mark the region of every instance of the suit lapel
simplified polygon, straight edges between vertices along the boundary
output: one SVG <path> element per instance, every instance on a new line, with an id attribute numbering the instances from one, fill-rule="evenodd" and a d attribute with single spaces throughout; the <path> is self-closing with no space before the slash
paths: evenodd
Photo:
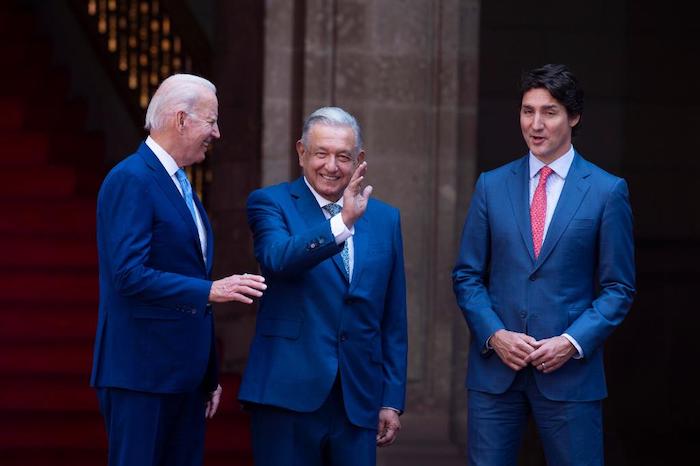
<path id="1" fill-rule="evenodd" d="M 533 262 L 535 261 L 533 244 L 529 212 L 529 171 L 528 158 L 526 155 L 520 162 L 516 164 L 512 170 L 512 174 L 507 183 L 508 194 L 515 219 L 523 242 Z"/>
<path id="2" fill-rule="evenodd" d="M 300 215 L 309 227 L 315 226 L 327 220 L 318 202 L 304 181 L 302 176 L 290 184 L 290 192 L 296 201 L 297 209 Z M 340 274 L 347 280 L 341 254 L 340 253 L 333 255 L 332 260 L 335 264 Z"/>
<path id="3" fill-rule="evenodd" d="M 554 212 L 543 243 L 541 251 L 536 264 L 536 269 L 544 262 L 551 253 L 579 207 L 590 187 L 590 183 L 587 179 L 590 174 L 585 162 L 578 153 L 576 153 L 572 164 L 564 184 L 561 194 Z"/>
<path id="4" fill-rule="evenodd" d="M 205 265 L 207 270 L 207 274 L 210 275 L 212 270 L 213 256 L 213 231 L 204 208 L 196 193 L 193 191 L 193 197 L 195 205 L 198 210 L 205 230 L 206 238 L 206 261 Z M 199 243 L 199 237 L 197 231 L 197 238 Z"/>
<path id="5" fill-rule="evenodd" d="M 367 210 L 364 214 L 355 224 L 355 232 L 352 237 L 353 241 L 353 270 L 352 279 L 350 282 L 352 288 L 358 283 L 365 264 L 365 260 L 368 256 L 369 239 L 370 235 L 369 234 L 370 228 Z M 343 266 L 341 259 L 340 266 Z"/>
<path id="6" fill-rule="evenodd" d="M 192 237 L 192 241 L 195 242 L 197 248 L 201 251 L 201 246 L 197 229 L 195 222 L 187 206 L 183 197 L 176 187 L 172 179 L 156 156 L 144 142 L 140 146 L 138 151 L 147 165 L 152 170 L 153 176 L 158 186 L 180 215 L 189 228 Z M 204 209 L 200 208 L 200 216 Z M 199 202 L 197 207 L 202 207 Z M 197 199 L 196 195 L 192 196 Z"/>

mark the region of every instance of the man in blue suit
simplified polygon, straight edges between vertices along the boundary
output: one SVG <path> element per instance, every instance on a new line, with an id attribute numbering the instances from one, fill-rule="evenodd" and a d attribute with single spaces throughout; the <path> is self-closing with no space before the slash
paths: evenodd
<path id="1" fill-rule="evenodd" d="M 464 227 L 459 256 L 453 272 L 454 291 L 471 333 L 466 385 L 468 392 L 468 464 L 490 466 L 515 465 L 527 417 L 533 414 L 548 465 L 603 465 L 602 400 L 607 394 L 603 363 L 603 342 L 622 321 L 632 305 L 635 276 L 632 216 L 626 183 L 585 160 L 572 146 L 572 135 L 579 125 L 583 109 L 583 94 L 571 72 L 564 65 L 547 65 L 524 74 L 521 84 L 520 125 L 530 154 L 499 168 L 482 174 L 477 181 Z"/>
<path id="2" fill-rule="evenodd" d="M 178 74 L 163 81 L 150 102 L 146 116 L 146 128 L 151 133 L 137 151 L 112 169 L 101 186 L 97 206 L 97 241 L 99 257 L 100 302 L 91 383 L 96 389 L 108 436 L 110 466 L 198 466 L 202 464 L 205 420 L 216 412 L 222 388 L 217 381 L 217 357 L 211 303 L 235 300 L 249 304 L 265 287 L 264 278 L 256 275 L 234 275 L 211 282 L 210 277 L 213 255 L 212 230 L 202 205 L 192 190 L 183 168 L 202 161 L 210 144 L 220 136 L 217 120 L 218 106 L 214 84 L 194 75 Z"/>
<path id="3" fill-rule="evenodd" d="M 361 187 L 367 168 L 359 126 L 354 117 L 338 107 L 324 107 L 309 115 L 296 148 L 304 175 L 297 180 L 254 191 L 248 198 L 248 219 L 254 238 L 255 254 L 269 287 L 260 303 L 257 324 L 238 398 L 251 413 L 255 466 L 370 466 L 376 463 L 376 447 L 392 444 L 400 427 L 399 414 L 404 410 L 407 347 L 406 295 L 401 229 L 398 210 L 370 197 L 372 186 Z"/>

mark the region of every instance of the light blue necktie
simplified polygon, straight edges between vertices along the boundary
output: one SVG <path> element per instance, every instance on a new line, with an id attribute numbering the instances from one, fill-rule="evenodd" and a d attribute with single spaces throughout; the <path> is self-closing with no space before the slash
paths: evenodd
<path id="1" fill-rule="evenodd" d="M 192 189 L 185 171 L 181 167 L 176 173 L 177 178 L 182 188 L 184 198 L 188 208 L 194 220 L 195 226 L 197 226 L 197 221 L 193 199 Z"/>
<path id="2" fill-rule="evenodd" d="M 346 240 L 343 247 L 341 254 L 342 259 L 345 270 L 346 275 L 349 279 L 349 258 L 348 241 Z M 324 206 L 324 208 L 329 212 L 332 217 L 339 213 L 342 209 L 339 205 L 334 203 L 331 203 Z"/>

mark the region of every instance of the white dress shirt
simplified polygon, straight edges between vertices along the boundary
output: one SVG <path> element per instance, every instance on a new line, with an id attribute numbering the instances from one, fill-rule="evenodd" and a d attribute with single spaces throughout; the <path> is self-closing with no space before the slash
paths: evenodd
<path id="1" fill-rule="evenodd" d="M 545 187 L 547 202 L 547 206 L 543 236 L 543 244 L 545 239 L 553 214 L 561 194 L 567 176 L 573 162 L 575 153 L 572 145 L 569 150 L 563 155 L 548 165 L 553 171 L 547 179 Z M 529 156 L 529 174 L 530 178 L 529 187 L 529 200 L 531 204 L 540 176 L 540 170 L 545 164 L 536 157 L 530 151 Z M 576 340 L 568 334 L 564 332 L 563 336 L 569 340 L 574 346 L 579 353 L 573 357 L 578 360 L 583 357 L 583 353 L 582 349 Z"/>
<path id="2" fill-rule="evenodd" d="M 170 154 L 169 154 L 154 140 L 149 135 L 144 143 L 151 149 L 163 166 L 180 193 L 184 197 L 181 186 L 176 174 L 179 168 L 177 164 Z M 202 219 L 198 210 L 195 204 L 196 225 L 203 257 L 206 263 L 207 238 Z"/>
<path id="3" fill-rule="evenodd" d="M 354 266 L 354 247 L 353 243 L 354 227 L 350 229 L 343 223 L 341 212 L 331 218 L 330 213 L 322 207 L 334 203 L 322 197 L 311 185 L 304 176 L 304 181 L 314 196 L 326 218 L 331 220 L 331 229 L 336 241 L 338 245 L 345 241 L 348 247 L 348 269 L 349 280 L 351 280 Z M 342 196 L 336 203 L 342 208 L 343 204 Z"/>

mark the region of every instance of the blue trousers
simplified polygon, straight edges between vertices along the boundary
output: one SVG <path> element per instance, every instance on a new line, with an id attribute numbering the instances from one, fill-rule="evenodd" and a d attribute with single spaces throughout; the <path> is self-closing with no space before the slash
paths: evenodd
<path id="1" fill-rule="evenodd" d="M 350 423 L 345 412 L 341 387 L 337 379 L 334 386 L 325 402 L 318 410 L 308 413 L 297 412 L 265 405 L 248 405 L 247 409 L 251 412 L 251 428 L 255 466 L 374 466 L 376 462 L 376 431 L 356 426 Z"/>
<path id="2" fill-rule="evenodd" d="M 549 400 L 541 394 L 532 375 L 533 368 L 528 367 L 519 372 L 512 386 L 504 394 L 492 394 L 468 389 L 468 432 L 467 447 L 468 465 L 473 466 L 515 466 L 528 418 L 533 416 L 547 461 L 548 466 L 603 466 L 602 404 L 600 400 L 585 402 L 566 402 Z"/>
<path id="3" fill-rule="evenodd" d="M 108 437 L 109 453 L 109 466 L 201 466 L 203 461 L 206 395 L 201 391 L 179 394 L 155 394 L 115 388 L 98 388 L 97 392 L 101 412 L 104 418 Z"/>

